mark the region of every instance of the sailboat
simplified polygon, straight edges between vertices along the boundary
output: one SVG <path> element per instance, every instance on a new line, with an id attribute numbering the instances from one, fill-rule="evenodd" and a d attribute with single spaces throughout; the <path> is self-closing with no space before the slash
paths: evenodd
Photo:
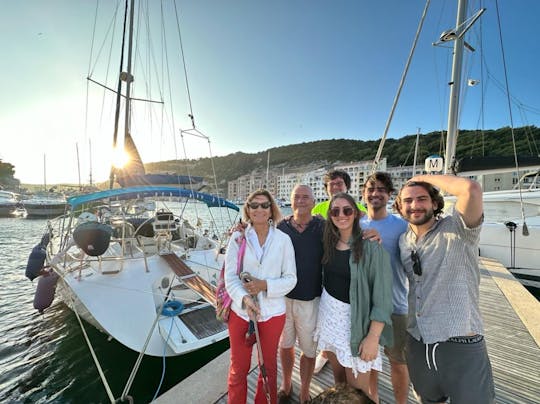
<path id="1" fill-rule="evenodd" d="M 25 217 L 29 219 L 42 219 L 58 217 L 65 214 L 68 206 L 64 195 L 53 190 L 55 189 L 47 190 L 46 169 L 46 157 L 44 154 L 43 158 L 44 186 L 43 191 L 35 194 L 30 198 L 22 200 L 22 205 L 26 212 Z"/>
<path id="2" fill-rule="evenodd" d="M 39 278 L 33 305 L 41 312 L 51 304 L 56 291 L 77 316 L 127 347 L 144 355 L 165 357 L 176 356 L 204 348 L 228 337 L 227 326 L 216 319 L 214 290 L 223 261 L 229 228 L 235 223 L 239 207 L 217 195 L 199 192 L 191 187 L 195 180 L 188 177 L 189 189 L 176 186 L 143 184 L 138 185 L 130 179 L 146 178 L 140 157 L 130 134 L 132 87 L 135 73 L 131 70 L 134 45 L 135 1 L 126 2 L 124 38 L 122 44 L 129 56 L 121 62 L 116 93 L 118 99 L 114 125 L 113 146 L 117 145 L 118 129 L 120 125 L 120 105 L 124 105 L 124 142 L 128 152 L 135 157 L 127 167 L 111 170 L 111 189 L 68 197 L 69 213 L 48 223 L 46 232 L 31 254 L 26 271 L 30 279 Z M 115 181 L 124 182 L 121 188 L 112 186 Z"/>
<path id="3" fill-rule="evenodd" d="M 18 211 L 23 209 L 21 204 L 19 200 L 20 195 L 18 195 L 13 192 L 8 191 L 0 190 L 0 217 L 9 217 L 18 216 Z"/>
<path id="4" fill-rule="evenodd" d="M 540 236 L 540 187 L 536 186 L 536 176 L 530 187 L 523 189 L 521 181 L 517 184 L 517 189 L 506 191 L 484 192 L 483 196 L 485 220 L 481 232 L 479 244 L 480 255 L 498 260 L 505 266 L 525 285 L 540 289 L 540 266 L 538 262 L 540 251 L 538 240 Z M 466 44 L 464 36 L 467 31 L 481 15 L 485 9 L 480 9 L 471 19 L 466 19 L 467 0 L 459 0 L 457 10 L 456 28 L 446 32 L 446 40 L 450 39 L 454 40 L 454 49 L 448 119 L 448 130 L 446 146 L 446 160 L 444 166 L 444 173 L 451 173 L 456 163 L 456 148 L 458 137 L 458 116 L 462 78 L 462 59 Z M 525 213 L 525 203 L 529 206 L 530 211 L 534 216 L 526 218 Z M 505 220 L 499 220 L 502 214 Z"/>
<path id="5" fill-rule="evenodd" d="M 485 217 L 479 244 L 479 251 L 482 256 L 498 260 L 504 265 L 526 286 L 540 287 L 540 265 L 537 258 L 540 254 L 538 239 L 540 239 L 540 187 L 538 181 L 538 174 L 535 172 L 523 178 L 529 179 L 527 188 L 522 185 L 528 181 L 520 181 L 514 190 L 484 192 L 483 197 Z M 446 147 L 446 158 L 428 159 L 428 164 L 435 168 L 435 172 L 453 173 L 459 175 L 473 176 L 481 173 L 478 171 L 458 172 L 458 157 L 456 153 L 458 138 L 458 122 L 460 106 L 460 93 L 462 88 L 463 56 L 465 49 L 473 50 L 472 46 L 465 42 L 465 34 L 482 15 L 485 9 L 481 9 L 467 19 L 467 0 L 457 0 L 456 27 L 442 33 L 438 41 L 434 45 L 453 41 L 452 73 L 449 82 L 450 87 Z M 382 155 L 382 151 L 386 137 L 413 53 L 411 52 L 404 73 L 373 164 L 373 170 L 377 169 Z M 446 208 L 450 207 L 455 199 L 448 195 L 445 199 Z M 427 5 L 413 46 L 414 50 L 427 9 Z"/>

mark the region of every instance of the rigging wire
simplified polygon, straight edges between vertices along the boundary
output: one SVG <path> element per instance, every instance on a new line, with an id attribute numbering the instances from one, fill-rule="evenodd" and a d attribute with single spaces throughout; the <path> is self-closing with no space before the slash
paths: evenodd
<path id="1" fill-rule="evenodd" d="M 498 0 L 495 0 L 497 20 L 498 24 L 499 41 L 500 41 L 502 59 L 505 82 L 509 115 L 513 149 L 514 153 L 515 166 L 516 168 L 518 178 L 521 178 L 517 154 L 515 138 L 513 118 L 511 103 L 510 98 L 510 93 L 507 72 L 506 60 L 505 55 L 503 42 L 502 37 L 502 29 L 501 25 Z M 522 232 L 523 236 L 528 236 L 529 234 L 528 228 L 525 219 L 525 215 L 521 185 L 519 184 L 518 188 L 523 224 Z"/>
<path id="2" fill-rule="evenodd" d="M 389 116 L 386 123 L 385 127 L 379 146 L 377 153 L 373 161 L 372 172 L 376 171 L 379 164 L 382 153 L 383 148 L 394 113 L 402 90 L 415 49 L 425 20 L 430 3 L 430 0 L 426 0 L 426 2 L 421 19 L 419 23 L 412 47 L 409 54 L 400 82 L 396 95 L 393 102 Z"/>
<path id="3" fill-rule="evenodd" d="M 218 187 L 216 171 L 212 151 L 210 138 L 199 130 L 197 128 L 195 124 L 195 120 L 187 70 L 187 67 L 180 25 L 179 11 L 175 0 L 174 6 L 177 30 L 183 69 L 189 108 L 189 112 L 188 117 L 190 118 L 192 127 L 190 129 L 180 130 L 180 134 L 188 176 L 190 189 L 193 190 L 192 178 L 188 162 L 187 153 L 184 140 L 184 134 L 186 134 L 201 138 L 206 139 L 208 145 L 213 178 L 214 181 L 215 193 L 218 198 L 220 197 L 219 187 Z"/>

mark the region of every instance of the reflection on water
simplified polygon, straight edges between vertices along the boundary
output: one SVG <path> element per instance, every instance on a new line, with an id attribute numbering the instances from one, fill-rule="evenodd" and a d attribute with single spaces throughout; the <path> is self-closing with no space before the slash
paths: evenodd
<path id="1" fill-rule="evenodd" d="M 75 315 L 58 299 L 42 316 L 33 308 L 33 299 L 36 282 L 32 283 L 24 275 L 27 259 L 32 247 L 40 240 L 46 220 L 28 220 L 21 218 L 1 218 L 0 223 L 0 260 L 2 267 L 0 282 L 0 356 L 0 403 L 107 403 L 109 400 Z M 115 398 L 120 397 L 138 354 L 115 341 L 108 341 L 106 336 L 90 325 L 83 323 Z M 207 349 L 180 357 L 167 358 L 165 362 L 166 370 L 161 392 L 167 390 L 228 348 L 227 339 Z M 163 358 L 145 357 L 129 393 L 138 402 L 149 402 L 159 386 L 163 367 Z"/>

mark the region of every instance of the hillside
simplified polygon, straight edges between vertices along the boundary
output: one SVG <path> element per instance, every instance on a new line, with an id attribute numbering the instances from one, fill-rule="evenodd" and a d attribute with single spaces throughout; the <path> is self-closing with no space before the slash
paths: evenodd
<path id="1" fill-rule="evenodd" d="M 251 154 L 238 152 L 213 159 L 219 187 L 225 190 L 227 182 L 256 169 L 266 170 L 268 150 L 270 154 L 270 168 L 291 172 L 296 168 L 316 163 L 320 166 L 325 166 L 354 161 L 372 160 L 375 156 L 380 141 L 366 141 L 346 139 L 331 139 L 277 147 Z M 458 158 L 475 157 L 494 157 L 513 156 L 512 135 L 509 127 L 479 132 L 481 131 L 460 131 L 457 152 Z M 148 172 L 172 172 L 184 174 L 190 173 L 203 176 L 209 183 L 213 182 L 213 173 L 210 158 L 204 158 L 195 160 L 175 160 L 144 164 Z M 386 157 L 388 166 L 412 165 L 416 135 L 410 135 L 397 139 L 386 139 L 382 157 Z M 540 128 L 528 126 L 514 129 L 516 142 L 517 155 L 539 157 Z M 423 162 L 426 157 L 435 154 L 441 155 L 446 142 L 440 132 L 434 132 L 420 136 L 418 156 L 418 162 Z"/>
<path id="2" fill-rule="evenodd" d="M 251 154 L 240 152 L 212 158 L 221 191 L 225 191 L 228 182 L 257 169 L 264 173 L 266 169 L 268 150 L 270 153 L 270 168 L 287 173 L 293 172 L 302 167 L 310 166 L 325 167 L 341 163 L 370 160 L 375 157 L 379 141 L 367 141 L 347 139 L 330 139 L 277 147 Z M 508 126 L 497 130 L 477 131 L 464 130 L 460 132 L 457 153 L 459 159 L 482 156 L 500 158 L 506 156 L 513 160 L 512 134 Z M 203 176 L 210 185 L 214 180 L 211 158 L 203 158 L 194 160 L 173 160 L 144 164 L 148 173 L 165 172 Z M 382 156 L 387 158 L 388 166 L 412 165 L 416 135 L 409 135 L 398 139 L 387 139 Z M 514 129 L 518 156 L 540 157 L 540 128 L 528 126 Z M 432 154 L 441 154 L 445 144 L 443 133 L 434 132 L 420 135 L 417 161 L 421 163 Z M 11 187 L 18 184 L 18 180 L 13 176 L 15 167 L 11 164 L 0 160 L 0 185 Z M 103 187 L 108 186 L 104 182 Z"/>

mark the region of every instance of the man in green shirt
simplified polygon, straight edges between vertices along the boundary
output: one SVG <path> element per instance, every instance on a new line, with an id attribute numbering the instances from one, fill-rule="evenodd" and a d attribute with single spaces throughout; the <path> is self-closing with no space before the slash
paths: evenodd
<path id="1" fill-rule="evenodd" d="M 329 197 L 328 201 L 319 202 L 312 210 L 312 215 L 320 215 L 326 219 L 331 197 L 340 192 L 349 192 L 351 185 L 351 179 L 348 173 L 342 170 L 331 170 L 324 175 L 323 179 L 326 191 Z M 367 212 L 366 208 L 359 202 L 356 203 L 362 214 Z"/>

